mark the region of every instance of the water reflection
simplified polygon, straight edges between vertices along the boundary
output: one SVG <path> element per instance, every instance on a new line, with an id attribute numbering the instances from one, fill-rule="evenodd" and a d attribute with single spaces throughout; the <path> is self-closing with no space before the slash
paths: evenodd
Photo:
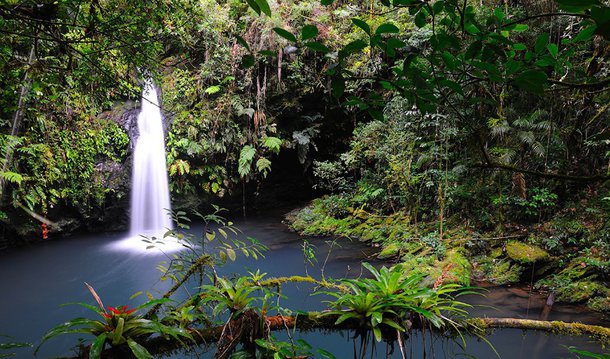
<path id="1" fill-rule="evenodd" d="M 133 250 L 118 250 L 128 235 L 121 233 L 83 236 L 39 244 L 26 248 L 18 248 L 0 252 L 0 281 L 3 285 L 0 309 L 0 333 L 9 334 L 19 341 L 37 343 L 47 330 L 68 319 L 91 314 L 85 309 L 75 305 L 61 306 L 69 302 L 94 303 L 82 282 L 88 282 L 94 287 L 106 305 L 134 307 L 146 300 L 145 295 L 130 301 L 129 297 L 138 291 L 149 292 L 157 297 L 168 289 L 171 283 L 159 281 L 160 273 L 155 267 L 168 257 L 159 251 Z M 230 263 L 221 270 L 221 275 L 243 274 L 259 268 L 270 276 L 304 275 L 306 264 L 303 259 L 302 242 L 297 235 L 286 230 L 277 217 L 250 218 L 235 224 L 248 236 L 255 237 L 271 249 L 262 260 L 240 257 L 236 263 Z M 488 338 L 503 358 L 572 358 L 565 346 L 573 346 L 599 352 L 599 345 L 590 343 L 586 338 L 562 337 L 518 330 L 498 330 Z M 491 288 L 486 298 L 478 296 L 468 297 L 469 303 L 490 305 L 496 308 L 478 307 L 471 313 L 475 316 L 537 318 L 541 313 L 546 298 L 519 289 L 511 288 Z M 315 247 L 318 267 L 307 266 L 309 275 L 320 278 L 324 261 L 324 274 L 327 278 L 354 277 L 361 275 L 360 262 L 361 258 L 371 259 L 372 249 L 360 243 L 341 243 L 341 247 L 334 246 L 326 261 L 329 245 L 325 239 L 309 239 Z M 466 350 L 452 342 L 415 331 L 407 339 L 405 343 L 409 358 L 446 358 L 463 357 L 492 358 L 496 356 L 493 349 L 476 338 L 467 338 Z M 360 339 L 347 332 L 296 332 L 293 340 L 304 339 L 315 348 L 324 348 L 339 358 L 353 358 Z M 311 284 L 298 283 L 282 285 L 282 293 L 288 297 L 280 301 L 279 306 L 303 310 L 318 310 L 324 308 L 323 297 L 309 295 L 314 288 Z M 596 313 L 583 312 L 580 307 L 555 305 L 549 319 L 610 325 Z M 41 348 L 40 358 L 70 354 L 70 348 L 77 344 L 80 335 L 55 337 Z M 368 358 L 400 358 L 398 347 L 390 354 L 392 348 L 381 342 L 367 353 Z M 176 353 L 171 358 L 212 358 L 214 350 L 208 351 L 199 348 L 193 351 Z M 32 350 L 19 350 L 18 358 L 33 358 Z M 280 339 L 288 339 L 285 331 L 274 333 Z M 202 233 L 202 227 L 193 226 L 192 233 Z"/>

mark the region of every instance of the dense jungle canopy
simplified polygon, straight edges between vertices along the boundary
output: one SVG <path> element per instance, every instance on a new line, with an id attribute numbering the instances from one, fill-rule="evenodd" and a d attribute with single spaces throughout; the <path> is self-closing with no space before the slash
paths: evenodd
<path id="1" fill-rule="evenodd" d="M 121 229 L 127 222 L 130 161 L 136 136 L 134 125 L 144 77 L 154 79 L 160 90 L 166 130 L 168 172 L 174 208 L 198 208 L 221 201 L 246 212 L 270 192 L 299 184 L 313 201 L 286 217 L 295 230 L 308 235 L 331 235 L 368 241 L 381 247 L 380 258 L 395 260 L 406 272 L 420 272 L 432 284 L 437 278 L 466 285 L 474 278 L 501 284 L 520 282 L 535 264 L 536 287 L 552 290 L 559 301 L 585 303 L 593 310 L 610 313 L 610 23 L 610 4 L 605 0 L 226 0 L 96 0 L 0 1 L 0 249 L 41 239 L 41 222 L 49 227 L 51 239 L 78 230 Z"/>

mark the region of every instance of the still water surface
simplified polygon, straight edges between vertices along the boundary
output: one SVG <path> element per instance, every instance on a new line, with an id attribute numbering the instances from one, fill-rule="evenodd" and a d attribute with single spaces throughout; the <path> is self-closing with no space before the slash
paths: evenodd
<path id="1" fill-rule="evenodd" d="M 117 249 L 117 244 L 126 237 L 125 233 L 83 235 L 0 252 L 0 282 L 3 288 L 0 294 L 0 334 L 11 335 L 15 340 L 37 344 L 47 330 L 71 318 L 90 315 L 89 311 L 79 306 L 62 304 L 73 302 L 95 303 L 82 283 L 87 282 L 94 287 L 106 305 L 134 307 L 144 301 L 144 296 L 129 300 L 134 293 L 141 291 L 161 295 L 170 285 L 159 280 L 160 272 L 155 268 L 165 257 L 159 253 Z M 237 226 L 248 236 L 256 238 L 269 247 L 264 259 L 256 261 L 250 258 L 238 257 L 238 261 L 222 269 L 225 274 L 238 273 L 259 269 L 271 276 L 304 275 L 305 271 L 301 246 L 302 242 L 297 234 L 290 232 L 281 224 L 279 215 L 256 216 L 238 222 Z M 502 358 L 576 358 L 565 348 L 570 345 L 600 353 L 600 346 L 588 342 L 587 338 L 570 338 L 516 330 L 497 330 L 489 339 Z M 467 299 L 469 303 L 484 305 L 470 311 L 474 316 L 509 317 L 539 319 L 546 298 L 513 288 L 491 288 L 485 297 L 474 296 Z M 446 358 L 463 357 L 492 358 L 497 357 L 489 345 L 474 338 L 468 338 L 466 350 L 450 342 L 414 333 L 406 343 L 410 358 Z M 324 273 L 330 277 L 354 277 L 360 275 L 360 262 L 373 255 L 373 250 L 359 243 L 344 242 L 340 248 L 333 247 Z M 297 333 L 295 338 L 303 338 L 315 348 L 323 348 L 331 352 L 338 358 L 354 358 L 354 344 L 349 332 L 318 333 Z M 283 293 L 289 298 L 280 303 L 284 307 L 299 310 L 311 310 L 324 308 L 320 296 L 309 296 L 312 287 L 304 283 L 283 286 Z M 596 313 L 587 312 L 578 307 L 555 305 L 548 320 L 576 321 L 610 326 L 610 322 Z M 71 354 L 80 335 L 57 337 L 45 343 L 37 357 L 44 358 Z M 329 250 L 324 239 L 308 239 L 316 246 L 319 263 L 323 262 Z M 176 353 L 171 358 L 211 358 L 213 353 L 201 350 L 193 353 Z M 382 342 L 368 358 L 385 358 L 387 349 Z M 32 349 L 17 349 L 17 358 L 34 358 Z M 320 269 L 310 267 L 307 272 L 314 277 L 320 277 Z M 397 347 L 396 353 L 388 357 L 400 358 Z"/>

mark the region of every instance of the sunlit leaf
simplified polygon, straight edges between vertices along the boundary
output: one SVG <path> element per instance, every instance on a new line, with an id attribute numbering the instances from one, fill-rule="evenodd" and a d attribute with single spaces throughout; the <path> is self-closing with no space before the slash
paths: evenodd
<path id="1" fill-rule="evenodd" d="M 274 27 L 273 30 L 275 33 L 287 40 L 291 42 L 297 42 L 297 40 L 295 36 L 293 34 L 286 30 L 278 27 Z"/>

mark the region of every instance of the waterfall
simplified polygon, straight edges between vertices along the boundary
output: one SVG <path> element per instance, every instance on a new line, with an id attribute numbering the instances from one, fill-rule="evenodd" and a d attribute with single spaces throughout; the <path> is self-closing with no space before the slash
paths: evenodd
<path id="1" fill-rule="evenodd" d="M 170 205 L 163 127 L 157 92 L 152 80 L 147 80 L 142 95 L 142 103 L 141 110 L 138 116 L 138 124 L 139 136 L 136 142 L 133 160 L 131 206 L 131 222 L 130 227 L 131 235 L 150 234 L 159 235 L 172 228 L 172 223 L 169 215 Z"/>

